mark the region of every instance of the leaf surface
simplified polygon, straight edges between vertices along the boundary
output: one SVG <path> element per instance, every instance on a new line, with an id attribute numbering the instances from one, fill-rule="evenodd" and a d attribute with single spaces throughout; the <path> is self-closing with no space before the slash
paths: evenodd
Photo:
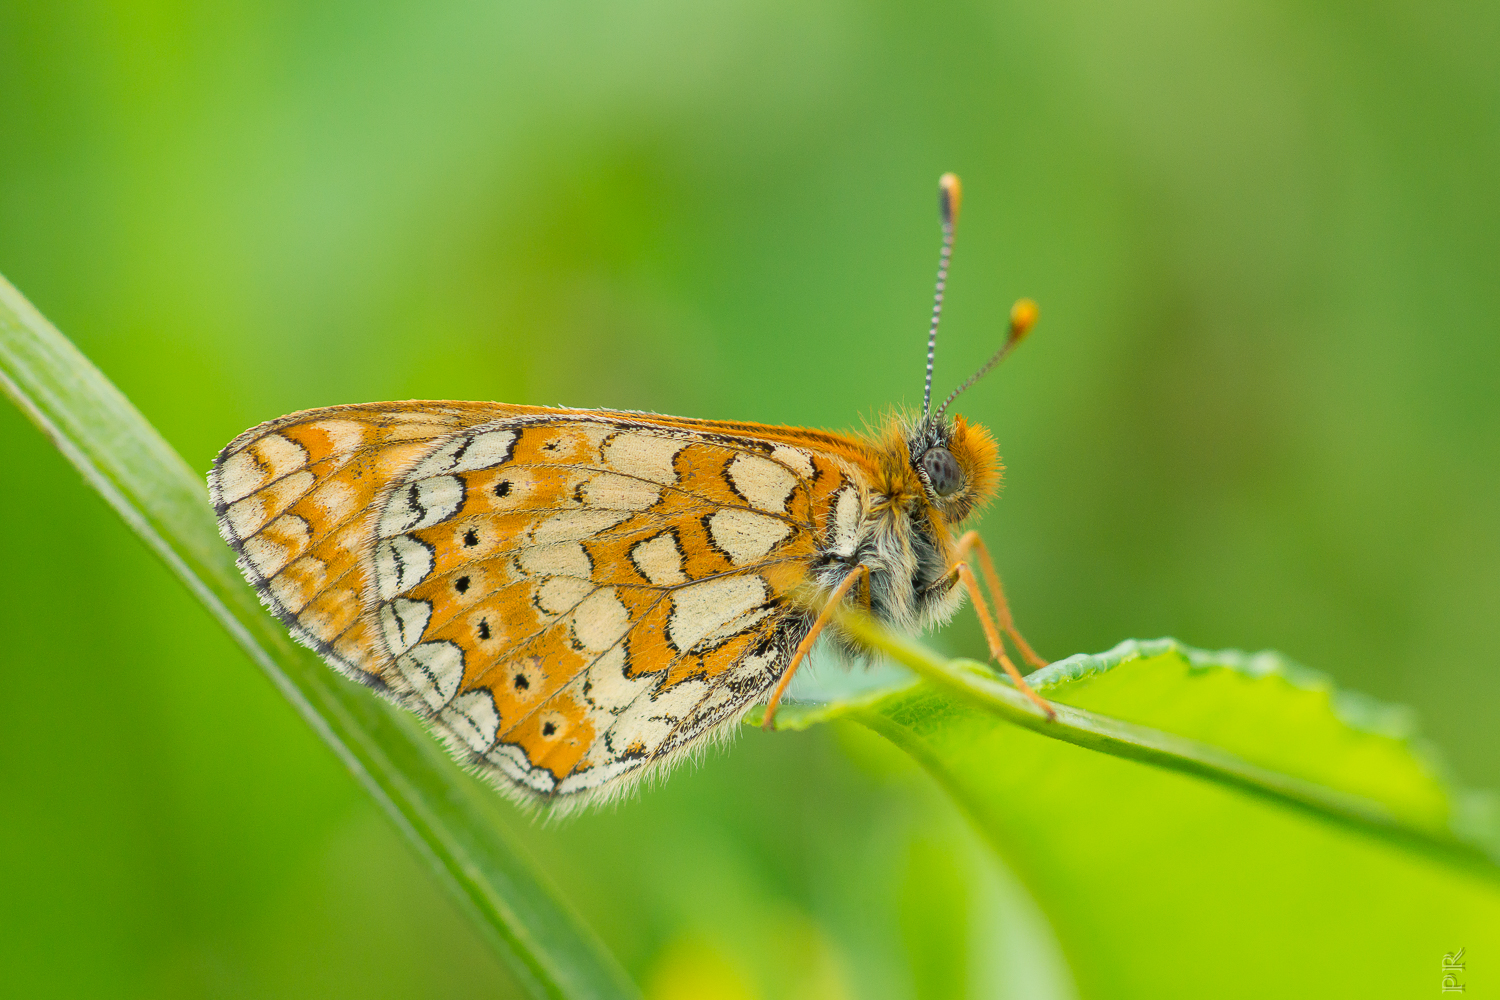
<path id="1" fill-rule="evenodd" d="M 1107 654 L 1061 660 L 1028 678 L 1059 710 L 1058 722 L 1047 722 L 1018 692 L 980 663 L 939 660 L 921 647 L 853 622 L 863 639 L 924 676 L 918 683 L 822 706 L 796 706 L 777 724 L 795 729 L 838 718 L 858 721 L 905 749 L 950 795 L 1031 891 L 1054 927 L 1083 997 L 1245 996 L 1307 995 L 1369 997 L 1436 988 L 1432 969 L 1466 940 L 1500 940 L 1500 839 L 1493 796 L 1456 789 L 1415 733 L 1409 712 L 1336 691 L 1327 679 L 1272 654 L 1207 653 L 1167 640 L 1124 643 Z M 1337 967 L 1328 980 L 1293 988 L 1299 976 Z"/>

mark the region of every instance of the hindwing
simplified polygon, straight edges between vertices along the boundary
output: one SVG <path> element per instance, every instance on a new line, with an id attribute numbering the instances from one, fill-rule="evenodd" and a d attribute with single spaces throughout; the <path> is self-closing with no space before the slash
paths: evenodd
<path id="1" fill-rule="evenodd" d="M 619 413 L 460 403 L 396 403 L 305 411 L 248 431 L 225 448 L 209 477 L 223 535 L 237 551 L 242 572 L 294 634 L 335 666 L 425 717 L 463 759 L 490 773 L 507 792 L 564 806 L 607 799 L 737 719 L 776 684 L 811 620 L 790 598 L 819 562 L 850 544 L 861 492 L 862 443 L 835 435 Z"/>

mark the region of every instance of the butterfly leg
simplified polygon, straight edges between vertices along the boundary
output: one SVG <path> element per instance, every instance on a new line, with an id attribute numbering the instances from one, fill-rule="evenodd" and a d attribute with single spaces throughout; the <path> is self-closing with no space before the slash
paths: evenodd
<path id="1" fill-rule="evenodd" d="M 796 671 L 810 650 L 813 644 L 830 621 L 848 592 L 863 578 L 865 585 L 867 607 L 869 602 L 870 572 L 867 566 L 860 564 L 848 574 L 833 592 L 807 634 L 795 650 L 787 668 L 768 700 L 762 726 L 766 731 L 773 729 L 775 712 Z"/>
<path id="2" fill-rule="evenodd" d="M 976 532 L 969 532 L 960 539 L 957 550 L 959 560 L 952 571 L 967 589 L 986 636 L 991 653 L 1015 684 L 1018 690 L 1044 711 L 1051 720 L 1057 718 L 1053 707 L 1029 685 L 1006 653 L 1000 634 L 1000 630 L 991 614 L 972 570 L 966 562 L 967 551 L 976 547 L 982 554 L 982 564 L 1001 613 L 1001 622 L 1008 624 L 1007 632 L 1031 662 L 1045 665 L 1023 640 L 1015 629 L 992 565 Z"/>
<path id="3" fill-rule="evenodd" d="M 955 553 L 956 562 L 967 561 L 968 552 L 973 551 L 978 557 L 981 569 L 995 607 L 999 627 L 1011 640 L 1031 667 L 1040 669 L 1048 663 L 1038 655 L 1027 642 L 1016 627 L 997 572 L 987 548 L 977 531 L 968 531 L 957 542 Z"/>

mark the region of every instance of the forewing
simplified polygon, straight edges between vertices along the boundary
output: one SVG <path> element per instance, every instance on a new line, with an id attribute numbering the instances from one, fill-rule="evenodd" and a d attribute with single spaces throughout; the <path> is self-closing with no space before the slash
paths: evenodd
<path id="1" fill-rule="evenodd" d="M 347 673 L 365 679 L 432 721 L 457 752 L 526 797 L 568 804 L 608 798 L 744 713 L 777 681 L 810 622 L 788 599 L 832 540 L 822 515 L 851 491 L 848 464 L 811 448 L 612 414 L 476 406 L 395 412 L 379 408 L 339 408 L 342 421 L 359 412 L 359 434 L 331 425 L 333 411 L 311 411 L 250 431 L 224 451 L 211 480 L 224 534 L 240 550 L 246 575 L 297 636 Z"/>

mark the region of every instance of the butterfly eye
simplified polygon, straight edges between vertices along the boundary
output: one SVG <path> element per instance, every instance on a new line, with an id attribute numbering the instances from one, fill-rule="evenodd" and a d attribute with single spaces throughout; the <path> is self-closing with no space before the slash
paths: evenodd
<path id="1" fill-rule="evenodd" d="M 954 493 L 961 487 L 963 476 L 956 459 L 946 448 L 934 447 L 926 452 L 920 459 L 929 483 L 936 494 L 940 497 L 945 497 Z"/>

